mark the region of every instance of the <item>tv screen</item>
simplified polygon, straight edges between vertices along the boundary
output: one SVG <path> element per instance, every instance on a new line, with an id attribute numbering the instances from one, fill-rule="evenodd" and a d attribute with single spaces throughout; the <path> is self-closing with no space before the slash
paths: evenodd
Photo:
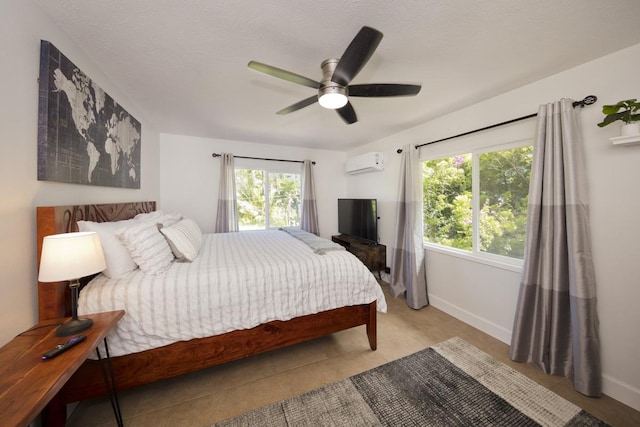
<path id="1" fill-rule="evenodd" d="M 377 199 L 338 199 L 338 228 L 339 233 L 376 243 L 378 242 L 377 229 Z"/>

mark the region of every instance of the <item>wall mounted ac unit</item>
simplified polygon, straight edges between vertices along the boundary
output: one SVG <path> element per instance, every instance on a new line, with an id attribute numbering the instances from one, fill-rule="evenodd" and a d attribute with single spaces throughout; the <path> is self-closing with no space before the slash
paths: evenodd
<path id="1" fill-rule="evenodd" d="M 371 152 L 362 154 L 347 160 L 345 164 L 345 172 L 349 174 L 356 174 L 368 172 L 379 171 L 384 170 L 383 153 L 381 152 Z"/>

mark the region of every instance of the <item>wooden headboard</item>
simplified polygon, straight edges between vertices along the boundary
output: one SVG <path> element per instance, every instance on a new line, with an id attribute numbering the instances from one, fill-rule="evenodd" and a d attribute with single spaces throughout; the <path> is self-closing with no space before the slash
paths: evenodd
<path id="1" fill-rule="evenodd" d="M 78 231 L 77 221 L 82 220 L 100 222 L 110 222 L 132 218 L 137 214 L 150 212 L 156 209 L 156 201 L 147 201 L 145 202 L 137 202 L 59 206 L 37 207 L 37 262 L 39 267 L 43 240 L 45 236 L 56 234 Z M 68 284 L 66 282 L 48 283 L 38 282 L 38 309 L 40 321 L 70 316 Z"/>

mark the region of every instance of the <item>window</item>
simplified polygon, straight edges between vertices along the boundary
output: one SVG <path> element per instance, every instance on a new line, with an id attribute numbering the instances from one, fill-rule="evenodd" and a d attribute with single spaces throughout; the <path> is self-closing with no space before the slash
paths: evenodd
<path id="1" fill-rule="evenodd" d="M 281 227 L 299 226 L 300 222 L 301 196 L 301 174 L 289 172 L 273 172 L 268 170 L 235 168 L 237 203 L 238 207 L 239 225 L 239 230 L 262 229 Z"/>
<path id="2" fill-rule="evenodd" d="M 492 150 L 478 151 L 423 161 L 423 194 L 424 240 L 429 243 L 471 252 L 475 254 L 486 254 L 519 259 L 523 259 L 525 238 L 529 180 L 532 156 L 532 145 L 526 145 Z"/>

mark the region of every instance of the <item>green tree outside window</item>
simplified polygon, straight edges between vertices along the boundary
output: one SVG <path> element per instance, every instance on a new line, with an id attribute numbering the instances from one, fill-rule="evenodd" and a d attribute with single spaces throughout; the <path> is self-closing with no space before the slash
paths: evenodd
<path id="1" fill-rule="evenodd" d="M 236 190 L 240 230 L 261 229 L 279 227 L 298 226 L 300 218 L 301 191 L 300 174 L 290 173 L 278 173 L 252 169 L 235 169 L 236 181 Z"/>
<path id="2" fill-rule="evenodd" d="M 469 153 L 423 162 L 423 190 L 424 240 L 428 242 L 468 251 L 474 251 L 473 218 L 474 204 L 478 210 L 478 246 L 476 251 L 522 259 L 524 255 L 524 248 L 526 229 L 529 179 L 532 156 L 532 146 L 521 147 L 478 154 L 477 162 L 479 170 L 479 191 L 475 196 L 478 200 L 475 205 L 472 182 L 473 155 Z"/>

